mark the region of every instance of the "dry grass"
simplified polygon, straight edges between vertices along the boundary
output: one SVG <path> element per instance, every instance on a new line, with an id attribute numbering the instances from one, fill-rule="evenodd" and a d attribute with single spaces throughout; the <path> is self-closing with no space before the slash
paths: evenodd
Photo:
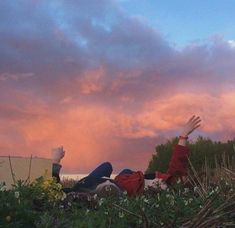
<path id="1" fill-rule="evenodd" d="M 62 184 L 64 188 L 69 188 L 73 186 L 74 186 L 74 184 L 79 180 L 75 180 L 71 178 L 65 178 L 61 181 L 61 185 Z"/>
<path id="2" fill-rule="evenodd" d="M 235 191 L 234 193 L 235 185 L 235 165 L 234 161 L 229 161 L 224 158 L 222 165 L 218 166 L 218 162 L 215 169 L 210 169 L 205 161 L 204 171 L 201 173 L 199 175 L 192 165 L 191 161 L 189 160 L 190 167 L 190 171 L 188 177 L 188 181 L 192 187 L 196 190 L 200 197 L 204 200 L 204 204 L 200 211 L 197 213 L 193 219 L 184 223 L 182 227 L 192 228 L 217 227 L 235 227 Z M 207 196 L 209 192 L 211 186 L 217 186 L 218 190 L 212 198 Z M 214 203 L 219 196 L 224 196 L 224 202 L 215 209 Z M 226 220 L 226 217 L 231 218 L 229 224 Z"/>

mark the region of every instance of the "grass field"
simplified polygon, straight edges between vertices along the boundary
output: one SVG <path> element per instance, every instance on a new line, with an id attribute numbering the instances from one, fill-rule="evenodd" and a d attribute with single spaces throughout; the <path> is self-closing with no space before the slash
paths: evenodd
<path id="1" fill-rule="evenodd" d="M 153 227 L 235 227 L 235 180 L 234 164 L 219 166 L 212 170 L 205 166 L 205 171 L 199 175 L 195 169 L 191 166 L 187 180 L 183 183 L 179 182 L 163 191 L 158 187 L 146 190 L 144 195 L 130 199 L 125 193 L 120 198 L 99 198 L 95 195 L 77 194 L 73 193 L 66 195 L 61 191 L 62 185 L 57 183 L 52 179 L 47 180 L 41 177 L 31 184 L 19 182 L 10 190 L 5 190 L 3 184 L 0 189 L 0 227 L 65 227 Z M 62 184 L 65 186 L 69 186 L 73 184 L 73 180 L 65 180 Z"/>

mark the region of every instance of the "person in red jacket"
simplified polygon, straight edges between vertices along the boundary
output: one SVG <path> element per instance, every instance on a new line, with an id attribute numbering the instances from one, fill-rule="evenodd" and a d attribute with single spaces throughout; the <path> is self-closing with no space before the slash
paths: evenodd
<path id="1" fill-rule="evenodd" d="M 194 130 L 200 126 L 201 119 L 198 117 L 192 116 L 183 128 L 179 138 L 179 141 L 177 145 L 174 145 L 173 150 L 172 156 L 169 165 L 169 167 L 166 173 L 157 172 L 150 174 L 145 174 L 141 171 L 133 171 L 129 169 L 125 169 L 120 172 L 114 179 L 115 180 L 110 179 L 112 171 L 112 165 L 108 162 L 103 163 L 94 170 L 86 177 L 76 183 L 72 188 L 67 188 L 63 190 L 67 193 L 70 192 L 88 192 L 97 193 L 103 196 L 110 191 L 119 195 L 123 191 L 127 191 L 129 196 L 134 196 L 142 194 L 144 190 L 144 187 L 153 186 L 158 182 L 164 189 L 167 184 L 171 184 L 175 182 L 178 178 L 181 178 L 187 175 L 187 170 L 189 150 L 186 146 L 186 142 L 189 136 Z M 56 148 L 53 152 L 53 175 L 59 182 L 59 172 L 61 167 L 60 160 L 64 157 L 65 153 L 62 147 Z"/>
<path id="2" fill-rule="evenodd" d="M 173 151 L 171 159 L 169 163 L 168 169 L 166 173 L 157 172 L 150 174 L 144 174 L 140 171 L 135 172 L 131 170 L 127 169 L 124 170 L 114 179 L 119 187 L 127 192 L 129 196 L 133 196 L 138 195 L 143 193 L 145 187 L 152 186 L 156 183 L 159 183 L 162 188 L 166 188 L 167 184 L 173 184 L 177 179 L 182 178 L 187 175 L 187 170 L 189 150 L 186 146 L 186 142 L 189 136 L 194 130 L 200 126 L 201 119 L 198 117 L 192 116 L 189 120 L 184 126 L 180 135 L 178 144 L 173 146 Z"/>

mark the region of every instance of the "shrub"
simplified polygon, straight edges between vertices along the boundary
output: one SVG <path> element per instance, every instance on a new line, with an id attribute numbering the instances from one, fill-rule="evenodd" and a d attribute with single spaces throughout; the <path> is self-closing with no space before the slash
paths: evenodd
<path id="1" fill-rule="evenodd" d="M 195 142 L 189 141 L 187 145 L 190 150 L 190 154 L 189 158 L 193 166 L 199 173 L 204 172 L 205 166 L 209 167 L 210 169 L 214 169 L 218 167 L 224 166 L 232 169 L 234 168 L 235 160 L 235 152 L 234 148 L 235 142 L 234 140 L 228 140 L 227 142 L 213 141 L 210 139 L 199 136 Z M 172 146 L 178 142 L 178 138 L 171 139 L 173 140 L 168 140 L 165 144 L 161 144 L 156 147 L 156 154 L 153 155 L 149 163 L 146 173 L 154 172 L 157 170 L 163 172 L 167 172 L 168 164 L 170 160 L 172 152 Z"/>

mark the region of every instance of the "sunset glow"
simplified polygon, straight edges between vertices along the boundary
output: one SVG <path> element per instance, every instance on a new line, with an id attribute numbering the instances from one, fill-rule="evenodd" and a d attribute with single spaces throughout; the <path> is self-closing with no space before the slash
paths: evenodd
<path id="1" fill-rule="evenodd" d="M 20 1 L 0 1 L 0 126 L 0 155 L 13 155 L 49 157 L 51 148 L 63 145 L 66 151 L 62 173 L 86 173 L 102 161 L 109 161 L 113 164 L 115 172 L 127 167 L 134 169 L 145 170 L 157 144 L 178 135 L 182 124 L 193 114 L 200 115 L 203 122 L 199 130 L 191 136 L 194 140 L 199 134 L 219 141 L 235 138 L 235 34 L 228 38 L 219 29 L 209 34 L 206 39 L 184 43 L 177 40 L 178 44 L 174 45 L 172 35 L 168 38 L 162 29 L 160 30 L 147 14 L 139 15 L 128 10 L 132 1 L 103 0 L 69 1 L 47 1 L 24 0 Z M 156 9 L 156 14 L 163 12 L 161 6 L 158 12 L 156 4 L 152 4 Z M 235 8 L 234 2 L 230 8 Z"/>

